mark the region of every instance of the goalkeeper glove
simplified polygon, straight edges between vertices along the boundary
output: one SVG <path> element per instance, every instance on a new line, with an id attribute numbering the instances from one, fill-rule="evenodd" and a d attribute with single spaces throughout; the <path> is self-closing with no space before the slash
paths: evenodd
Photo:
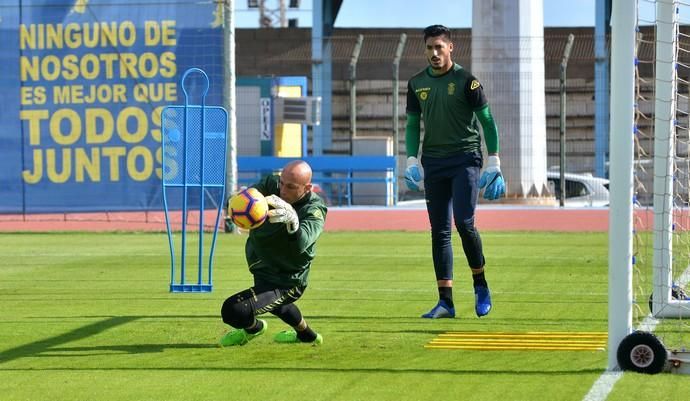
<path id="1" fill-rule="evenodd" d="M 424 191 L 423 170 L 419 165 L 416 157 L 411 156 L 407 158 L 407 167 L 404 174 L 405 181 L 407 186 L 409 190 L 416 191 Z"/>
<path id="2" fill-rule="evenodd" d="M 296 212 L 292 206 L 276 195 L 270 195 L 265 198 L 269 206 L 274 207 L 268 211 L 268 218 L 270 223 L 282 223 L 286 224 L 286 227 L 289 234 L 295 233 L 299 228 L 299 220 Z"/>
<path id="3" fill-rule="evenodd" d="M 488 159 L 487 166 L 481 176 L 479 184 L 480 188 L 485 188 L 483 197 L 488 200 L 495 200 L 500 198 L 505 192 L 505 183 L 500 168 L 500 160 L 498 156 L 489 156 Z"/>

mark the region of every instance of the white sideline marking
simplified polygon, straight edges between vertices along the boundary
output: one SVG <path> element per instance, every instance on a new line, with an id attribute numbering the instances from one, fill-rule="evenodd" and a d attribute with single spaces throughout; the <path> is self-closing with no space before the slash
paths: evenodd
<path id="1" fill-rule="evenodd" d="M 615 384 L 623 375 L 623 372 L 619 371 L 605 371 L 593 385 L 589 391 L 584 397 L 583 401 L 601 401 L 605 400 Z"/>

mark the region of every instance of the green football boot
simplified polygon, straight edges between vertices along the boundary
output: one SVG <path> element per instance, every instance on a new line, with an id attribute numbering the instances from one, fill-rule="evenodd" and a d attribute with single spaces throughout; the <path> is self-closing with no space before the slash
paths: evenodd
<path id="1" fill-rule="evenodd" d="M 275 342 L 280 343 L 286 344 L 293 343 L 303 343 L 297 336 L 297 332 L 294 330 L 286 330 L 279 333 L 275 335 L 274 340 Z M 317 337 L 314 341 L 310 343 L 305 344 L 320 345 L 323 343 L 323 339 L 322 335 L 317 333 Z"/>
<path id="2" fill-rule="evenodd" d="M 234 329 L 229 332 L 222 337 L 220 341 L 220 346 L 225 347 L 240 345 L 244 345 L 256 337 L 261 335 L 265 333 L 267 329 L 267 323 L 265 320 L 257 319 L 263 324 L 262 329 L 258 332 L 253 334 L 247 333 L 245 329 Z"/>

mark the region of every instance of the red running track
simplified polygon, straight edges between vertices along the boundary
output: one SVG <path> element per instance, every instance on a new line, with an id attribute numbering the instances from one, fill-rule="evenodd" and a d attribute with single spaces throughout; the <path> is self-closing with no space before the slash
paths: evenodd
<path id="1" fill-rule="evenodd" d="M 534 208 L 479 208 L 476 213 L 476 224 L 480 231 L 546 231 L 569 232 L 606 232 L 609 228 L 608 209 L 556 209 Z M 391 230 L 414 231 L 425 231 L 430 229 L 426 209 L 390 209 L 371 211 L 352 211 L 341 209 L 329 211 L 326 228 L 335 231 L 341 230 L 356 231 Z M 652 211 L 638 211 L 636 215 L 636 228 L 640 230 L 647 230 L 651 228 L 652 216 Z"/>
<path id="2" fill-rule="evenodd" d="M 479 207 L 476 218 L 478 228 L 482 231 L 547 231 L 570 232 L 601 232 L 608 231 L 608 209 L 513 208 L 509 207 L 493 208 L 483 208 Z M 25 231 L 36 232 L 59 231 L 166 231 L 164 215 L 160 212 L 131 212 L 126 213 L 53 214 L 45 215 L 0 215 L 0 232 L 12 232 Z M 403 231 L 429 231 L 429 224 L 426 209 L 378 208 L 331 208 L 328 213 L 325 231 L 373 231 L 380 230 Z M 635 228 L 639 230 L 651 229 L 652 221 L 652 210 L 638 210 L 636 214 Z M 204 226 L 212 225 L 216 217 L 212 214 L 206 214 Z M 190 228 L 198 224 L 198 216 L 193 215 L 189 218 Z M 178 219 L 171 225 L 178 230 L 180 225 Z"/>

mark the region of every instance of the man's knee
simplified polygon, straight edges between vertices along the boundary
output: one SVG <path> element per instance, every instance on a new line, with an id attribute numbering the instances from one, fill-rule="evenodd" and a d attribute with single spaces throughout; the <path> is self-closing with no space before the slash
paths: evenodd
<path id="1" fill-rule="evenodd" d="M 435 230 L 437 231 L 432 231 L 432 242 L 433 244 L 438 246 L 443 245 L 449 245 L 451 242 L 451 234 L 452 234 L 450 230 Z"/>
<path id="2" fill-rule="evenodd" d="M 456 223 L 456 228 L 461 237 L 468 237 L 472 238 L 477 235 L 477 231 L 474 222 L 474 218 L 470 218 Z"/>
<path id="3" fill-rule="evenodd" d="M 222 321 L 235 328 L 245 328 L 250 326 L 254 320 L 254 316 L 253 309 L 248 299 L 242 299 L 236 294 L 224 301 L 221 311 Z"/>

